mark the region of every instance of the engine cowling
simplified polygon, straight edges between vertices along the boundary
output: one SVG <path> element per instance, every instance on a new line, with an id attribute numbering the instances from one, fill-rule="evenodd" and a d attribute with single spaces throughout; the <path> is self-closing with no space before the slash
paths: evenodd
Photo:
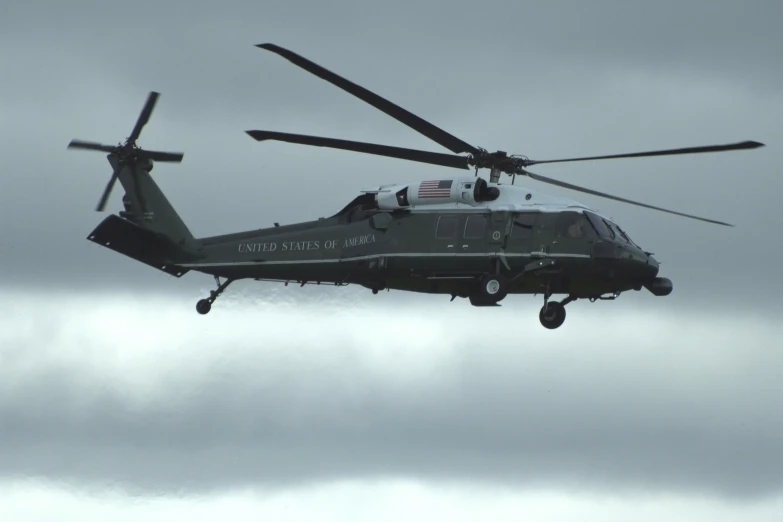
<path id="1" fill-rule="evenodd" d="M 376 192 L 376 201 L 380 209 L 391 210 L 454 203 L 462 203 L 474 206 L 481 203 L 496 200 L 500 193 L 498 187 L 490 186 L 483 178 L 471 178 L 467 179 L 452 179 L 425 181 L 405 186 L 386 187 Z"/>

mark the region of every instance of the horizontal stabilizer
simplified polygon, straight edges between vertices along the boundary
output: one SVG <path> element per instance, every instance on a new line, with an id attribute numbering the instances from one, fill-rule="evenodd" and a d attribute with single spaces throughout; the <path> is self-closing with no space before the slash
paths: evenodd
<path id="1" fill-rule="evenodd" d="M 187 261 L 187 254 L 168 239 L 156 233 L 138 226 L 115 215 L 109 215 L 92 232 L 87 239 L 100 245 L 176 277 L 181 277 L 190 270 L 173 264 L 171 260 Z"/>

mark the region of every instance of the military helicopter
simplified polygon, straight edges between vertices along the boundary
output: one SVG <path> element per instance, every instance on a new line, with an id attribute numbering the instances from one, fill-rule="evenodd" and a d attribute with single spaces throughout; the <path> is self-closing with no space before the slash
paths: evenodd
<path id="1" fill-rule="evenodd" d="M 181 162 L 184 154 L 143 150 L 135 144 L 160 95 L 151 92 L 128 139 L 115 147 L 73 139 L 68 148 L 104 151 L 114 171 L 95 210 L 102 211 L 117 179 L 124 189 L 123 211 L 107 216 L 87 237 L 92 241 L 178 278 L 192 270 L 214 276 L 217 288 L 195 305 L 199 314 L 207 314 L 215 301 L 233 281 L 244 279 L 301 284 L 361 285 L 375 293 L 390 289 L 466 298 L 475 306 L 497 306 L 509 294 L 543 294 L 544 303 L 538 316 L 542 325 L 550 330 L 562 326 L 566 316 L 565 305 L 578 299 L 615 299 L 626 291 L 646 289 L 657 297 L 672 293 L 672 280 L 658 276 L 659 265 L 652 255 L 636 244 L 616 222 L 578 202 L 513 184 L 517 176 L 622 202 L 726 226 L 730 224 L 657 207 L 552 179 L 529 171 L 528 166 L 550 163 L 701 153 L 758 148 L 764 145 L 752 140 L 733 144 L 539 161 L 471 145 L 372 92 L 274 43 L 256 46 L 272 52 L 366 102 L 451 151 L 447 154 L 353 141 L 261 130 L 245 131 L 257 141 L 272 140 L 379 155 L 475 172 L 471 175 L 445 176 L 430 180 L 389 184 L 367 188 L 331 217 L 211 237 L 195 238 L 150 176 L 154 162 Z M 479 169 L 490 169 L 489 181 L 479 175 Z M 511 175 L 511 184 L 500 183 L 501 174 Z M 565 294 L 561 301 L 549 300 L 554 294 Z"/>

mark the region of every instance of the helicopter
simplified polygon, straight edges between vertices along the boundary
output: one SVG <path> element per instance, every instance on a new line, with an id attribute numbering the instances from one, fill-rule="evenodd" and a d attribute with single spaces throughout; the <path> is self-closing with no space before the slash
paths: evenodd
<path id="1" fill-rule="evenodd" d="M 136 143 L 156 104 L 160 93 L 150 92 L 130 136 L 116 147 L 74 139 L 67 147 L 105 152 L 113 171 L 95 210 L 102 212 L 117 179 L 124 190 L 122 211 L 108 216 L 87 236 L 89 240 L 175 277 L 194 271 L 213 276 L 218 287 L 196 303 L 197 313 L 204 315 L 232 282 L 243 279 L 296 284 L 361 285 L 376 294 L 385 289 L 465 298 L 476 307 L 497 306 L 508 294 L 542 294 L 544 301 L 538 320 L 546 329 L 558 329 L 566 319 L 565 306 L 578 299 L 613 300 L 625 292 L 645 289 L 655 296 L 667 296 L 674 290 L 672 280 L 659 276 L 659 262 L 639 245 L 615 221 L 577 201 L 516 185 L 517 176 L 571 190 L 723 226 L 731 224 L 649 205 L 535 174 L 528 167 L 541 164 L 754 149 L 765 145 L 756 141 L 622 154 L 535 161 L 503 151 L 492 152 L 469 144 L 374 93 L 283 47 L 266 42 L 255 47 L 270 51 L 378 109 L 452 152 L 448 154 L 354 141 L 262 130 L 245 131 L 258 142 L 278 141 L 378 155 L 462 170 L 468 174 L 365 188 L 334 215 L 313 220 L 208 237 L 195 238 L 150 175 L 155 162 L 181 162 L 185 154 L 140 149 Z M 500 182 L 501 174 L 512 176 L 510 184 Z M 490 169 L 488 180 L 478 174 L 481 169 Z M 566 296 L 558 302 L 551 299 L 556 294 Z"/>

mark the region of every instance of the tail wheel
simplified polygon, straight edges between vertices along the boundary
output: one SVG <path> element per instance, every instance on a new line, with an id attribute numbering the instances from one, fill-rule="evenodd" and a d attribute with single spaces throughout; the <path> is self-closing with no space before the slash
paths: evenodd
<path id="1" fill-rule="evenodd" d="M 540 321 L 543 326 L 548 329 L 555 329 L 560 327 L 564 322 L 566 318 L 566 310 L 564 305 L 559 302 L 552 302 L 550 301 L 542 307 L 539 316 Z"/>
<path id="2" fill-rule="evenodd" d="M 200 299 L 196 305 L 196 309 L 199 314 L 204 315 L 210 312 L 211 308 L 211 302 L 207 299 Z"/>

